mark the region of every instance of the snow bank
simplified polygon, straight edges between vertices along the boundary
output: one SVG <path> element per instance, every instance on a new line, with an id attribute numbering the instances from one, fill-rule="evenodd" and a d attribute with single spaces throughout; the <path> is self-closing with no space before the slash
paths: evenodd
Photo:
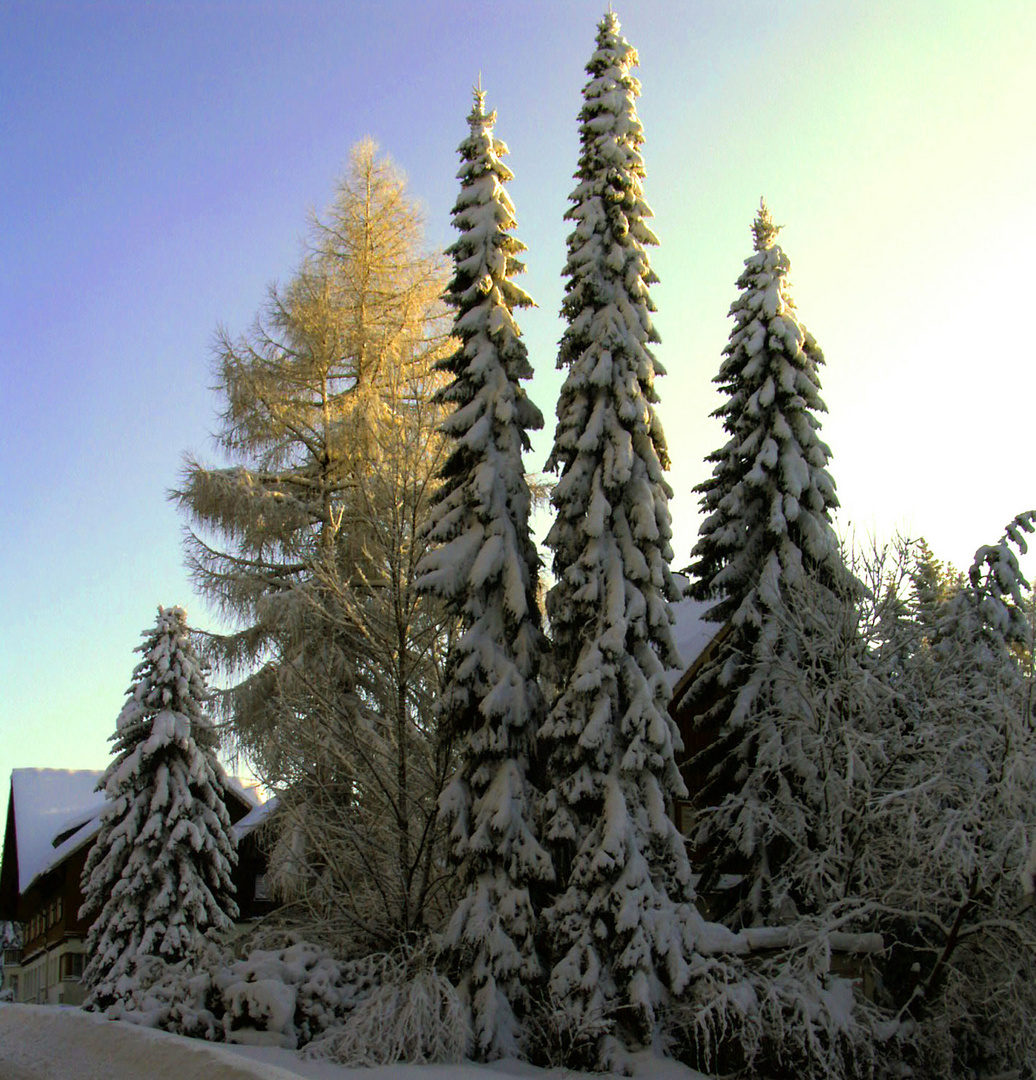
<path id="1" fill-rule="evenodd" d="M 311 1080 L 499 1080 L 503 1076 L 531 1077 L 540 1080 L 577 1080 L 578 1075 L 561 1069 L 547 1071 L 513 1061 L 501 1061 L 485 1066 L 472 1064 L 428 1066 L 398 1065 L 356 1070 L 323 1061 L 302 1061 L 290 1051 L 270 1048 L 225 1047 L 107 1019 L 75 1009 L 9 1004 L 0 1006 L 0 1077 L 6 1080 L 213 1080 L 298 1080 L 299 1076 Z M 702 1075 L 673 1061 L 642 1054 L 631 1057 L 633 1075 L 653 1080 L 702 1080 Z M 593 1080 L 607 1080 L 598 1073 Z"/>
<path id="2" fill-rule="evenodd" d="M 137 1080 L 210 1080 L 217 1076 L 222 1080 L 297 1080 L 298 1074 L 267 1062 L 245 1060 L 224 1047 L 110 1020 L 78 1010 L 43 1006 L 0 1004 L 0 1076 L 12 1074 L 20 1080 Z"/>

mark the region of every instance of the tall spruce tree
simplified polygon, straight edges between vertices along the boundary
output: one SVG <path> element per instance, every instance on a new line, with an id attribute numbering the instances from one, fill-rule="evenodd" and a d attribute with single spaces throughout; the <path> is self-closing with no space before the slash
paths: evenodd
<path id="1" fill-rule="evenodd" d="M 536 798 L 528 777 L 534 737 L 545 713 L 538 679 L 544 643 L 537 599 L 539 560 L 529 527 L 531 499 L 521 457 L 530 445 L 527 431 L 543 426 L 543 417 L 519 383 L 533 374 L 513 311 L 533 302 L 511 279 L 524 268 L 518 257 L 525 246 L 511 234 L 516 224 L 513 205 L 503 185 L 513 176 L 501 159 L 508 147 L 494 136 L 495 113 L 485 112 L 485 94 L 478 88 L 469 118 L 470 132 L 459 148 L 461 190 L 452 217 L 461 236 L 449 250 L 455 269 L 446 296 L 453 309 L 457 349 L 438 366 L 453 377 L 438 398 L 453 409 L 441 427 L 452 443 L 426 533 L 432 546 L 420 565 L 418 587 L 441 597 L 459 625 L 447 665 L 446 683 L 438 708 L 455 741 L 459 766 L 440 803 L 452 824 L 451 843 L 466 888 L 445 939 L 459 962 L 463 991 L 472 1011 L 477 1054 L 485 1059 L 513 1055 L 519 1050 L 519 1022 L 545 973 L 536 945 L 536 916 L 530 891 L 554 879 L 550 858 L 537 839 L 533 820 Z"/>
<path id="2" fill-rule="evenodd" d="M 552 497 L 557 517 L 548 535 L 556 583 L 546 596 L 557 668 L 558 692 L 542 732 L 551 782 L 545 838 L 552 844 L 563 887 L 547 914 L 556 954 L 549 985 L 574 1033 L 599 1030 L 602 1019 L 628 1041 L 649 1037 L 664 987 L 680 991 L 686 981 L 697 918 L 685 846 L 665 808 L 684 788 L 673 757 L 680 737 L 667 711 L 670 694 L 664 671 L 681 663 L 671 633 L 670 602 L 679 595 L 668 565 L 672 556 L 666 443 L 656 411 L 655 376 L 665 373 L 649 348 L 657 340 L 648 288 L 655 279 L 644 247 L 657 241 L 646 222 L 652 214 L 643 196 L 643 130 L 634 108 L 640 82 L 630 74 L 638 55 L 621 34 L 617 17 L 609 12 L 600 22 L 580 116 L 581 155 L 567 218 L 575 223 L 567 243 L 565 321 L 557 365 L 568 370 L 558 403 L 555 442 L 547 467 L 562 472 Z M 610 1053 L 605 1039 L 594 1048 L 599 1062 Z"/>
<path id="3" fill-rule="evenodd" d="M 711 478 L 697 488 L 706 515 L 694 553 L 692 594 L 715 601 L 708 617 L 730 625 L 690 687 L 687 702 L 712 737 L 696 763 L 709 779 L 693 796 L 700 812 L 696 837 L 705 852 L 701 889 L 708 889 L 724 870 L 741 873 L 741 887 L 728 897 L 733 922 L 789 917 L 845 896 L 848 867 L 856 865 L 850 836 L 881 740 L 868 736 L 867 704 L 860 692 L 867 661 L 853 604 L 854 582 L 843 563 L 830 518 L 837 505 L 834 482 L 827 470 L 830 450 L 819 438 L 821 349 L 798 320 L 787 283 L 790 261 L 776 242 L 777 231 L 764 202 L 753 225 L 754 251 L 737 283 L 741 294 L 730 309 L 735 323 L 717 380 L 728 399 L 714 414 L 721 417 L 730 440 L 708 459 L 716 464 Z"/>
<path id="4" fill-rule="evenodd" d="M 155 627 L 143 633 L 142 656 L 112 737 L 114 758 L 97 786 L 107 792 L 100 830 L 83 869 L 81 917 L 95 916 L 85 943 L 89 959 L 83 975 L 93 1004 L 103 1009 L 130 989 L 122 979 L 137 956 L 156 956 L 173 964 L 196 952 L 206 929 L 227 930 L 237 912 L 230 873 L 237 860 L 224 799 L 224 773 L 216 758 L 217 737 L 203 706 L 208 696 L 202 668 L 192 646 L 183 608 L 159 608 Z"/>

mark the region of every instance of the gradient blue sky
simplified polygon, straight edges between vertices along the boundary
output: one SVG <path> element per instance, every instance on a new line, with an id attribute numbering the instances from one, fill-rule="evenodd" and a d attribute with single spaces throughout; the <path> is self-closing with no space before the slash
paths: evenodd
<path id="1" fill-rule="evenodd" d="M 0 2 L 0 333 L 0 541 L 0 814 L 11 767 L 101 767 L 135 660 L 132 651 L 159 604 L 183 603 L 195 625 L 213 625 L 183 570 L 179 518 L 166 499 L 187 448 L 211 458 L 215 410 L 209 350 L 217 323 L 244 330 L 272 281 L 290 276 L 310 209 L 325 206 L 352 144 L 368 133 L 404 168 L 426 208 L 429 245 L 448 244 L 459 142 L 479 72 L 511 154 L 520 236 L 530 247 L 524 285 L 540 304 L 521 318 L 537 373 L 531 393 L 550 420 L 528 465 L 538 469 L 547 455 L 560 376 L 554 369 L 566 228 L 562 221 L 577 153 L 576 119 L 600 1 L 444 2 L 50 2 Z M 1036 170 L 1036 5 L 1027 0 L 640 1 L 615 8 L 640 56 L 648 199 L 656 214 L 661 381 L 661 411 L 672 451 L 677 566 L 687 563 L 698 523 L 692 487 L 707 475 L 702 459 L 721 442 L 711 382 L 730 329 L 726 318 L 760 194 L 784 228 L 800 315 L 826 352 L 824 429 L 843 506 L 839 528 L 888 538 L 897 528 L 927 538 L 937 553 L 961 566 L 1017 512 L 1036 503 L 1032 474 L 1034 185 Z"/>

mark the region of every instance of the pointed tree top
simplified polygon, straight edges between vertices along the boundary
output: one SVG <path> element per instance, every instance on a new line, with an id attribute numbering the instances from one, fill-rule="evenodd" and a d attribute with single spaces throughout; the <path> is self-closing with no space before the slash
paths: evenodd
<path id="1" fill-rule="evenodd" d="M 637 96 L 640 92 L 640 83 L 629 74 L 630 69 L 638 65 L 639 59 L 636 49 L 623 37 L 619 20 L 616 14 L 609 8 L 598 23 L 596 39 L 596 49 L 585 69 L 594 80 L 608 72 Z"/>
<path id="2" fill-rule="evenodd" d="M 486 113 L 485 108 L 486 93 L 482 86 L 481 72 L 480 71 L 477 84 L 473 89 L 473 107 L 468 119 L 473 127 L 480 126 L 487 123 L 492 126 L 495 121 L 495 113 Z"/>
<path id="3" fill-rule="evenodd" d="M 621 33 L 621 25 L 617 15 L 613 10 L 610 3 L 607 10 L 603 15 L 598 25 L 598 44 L 602 45 L 607 37 L 612 36 L 618 37 Z"/>
<path id="4" fill-rule="evenodd" d="M 764 198 L 761 198 L 759 210 L 752 228 L 755 250 L 760 252 L 772 247 L 777 235 L 782 227 L 774 224 L 768 207 Z"/>

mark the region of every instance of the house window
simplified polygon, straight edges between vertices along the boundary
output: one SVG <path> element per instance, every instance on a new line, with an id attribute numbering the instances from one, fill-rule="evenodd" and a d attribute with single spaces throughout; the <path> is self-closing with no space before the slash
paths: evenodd
<path id="1" fill-rule="evenodd" d="M 255 877 L 254 894 L 255 901 L 266 901 L 270 900 L 270 891 L 268 877 L 266 874 L 260 874 Z"/>
<path id="2" fill-rule="evenodd" d="M 60 896 L 56 902 L 56 922 L 61 922 L 63 915 L 63 900 Z"/>
<path id="3" fill-rule="evenodd" d="M 84 954 L 80 953 L 65 953 L 61 958 L 60 978 L 64 981 L 73 980 L 81 980 L 84 968 Z"/>

